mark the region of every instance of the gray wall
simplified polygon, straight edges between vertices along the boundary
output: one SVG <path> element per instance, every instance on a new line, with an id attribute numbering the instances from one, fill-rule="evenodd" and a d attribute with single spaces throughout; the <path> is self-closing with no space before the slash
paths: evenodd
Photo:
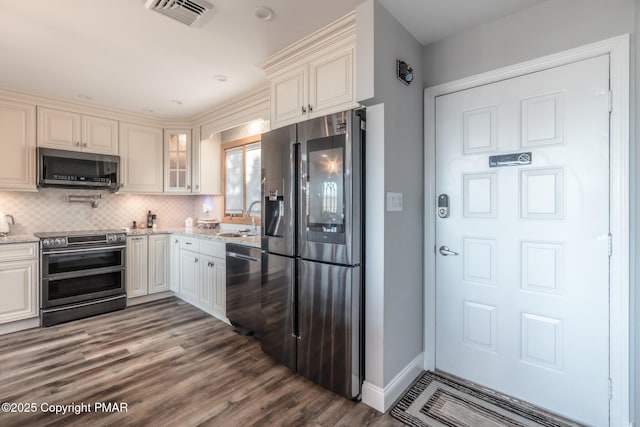
<path id="1" fill-rule="evenodd" d="M 635 249 L 640 242 L 640 229 L 637 225 L 640 218 L 640 203 L 636 195 L 636 177 L 640 160 L 636 146 L 635 129 L 640 120 L 640 113 L 636 107 L 640 94 L 635 70 L 640 68 L 640 52 L 635 34 L 640 26 L 640 0 L 549 0 L 530 8 L 429 45 L 424 48 L 423 62 L 425 88 L 431 86 L 499 68 L 627 33 L 632 33 L 631 90 L 631 192 L 632 220 L 631 239 L 632 251 L 631 264 L 632 268 L 631 303 L 636 313 L 632 323 L 635 352 L 632 356 L 632 384 L 635 383 L 635 390 L 640 391 L 640 313 L 640 269 L 634 267 L 640 264 L 640 256 Z M 634 394 L 636 426 L 640 424 L 640 392 Z"/>
<path id="2" fill-rule="evenodd" d="M 372 321 L 371 316 L 382 317 L 382 335 L 372 336 L 371 331 L 367 331 L 367 381 L 383 380 L 376 386 L 384 387 L 423 351 L 423 320 L 423 276 L 422 272 L 423 242 L 423 87 L 420 67 L 422 60 L 422 47 L 377 1 L 370 1 L 358 8 L 357 51 L 358 76 L 357 100 L 367 106 L 375 106 L 374 113 L 368 120 L 383 120 L 383 126 L 376 126 L 384 135 L 373 135 L 369 131 L 367 147 L 383 151 L 383 156 L 374 156 L 378 163 L 367 163 L 368 174 L 384 173 L 383 188 L 367 188 L 367 197 L 376 197 L 375 209 L 383 212 L 367 212 L 368 226 L 375 227 L 373 232 L 383 235 L 383 259 L 367 259 L 367 263 L 382 263 L 384 267 L 376 269 L 384 277 L 367 277 L 367 294 L 373 293 L 384 299 L 379 305 L 383 309 L 383 313 L 373 313 L 367 305 L 367 324 Z M 401 59 L 414 66 L 417 77 L 409 87 L 396 78 L 396 59 Z M 386 192 L 403 192 L 403 212 L 384 212 L 384 199 Z M 360 27 L 360 13 L 373 14 L 373 26 Z M 382 218 L 383 224 L 369 224 L 372 214 Z M 370 372 L 371 362 L 382 367 L 383 372 Z M 375 346 L 368 340 L 374 340 L 382 354 L 370 354 Z M 365 40 L 373 34 L 373 39 Z"/>
<path id="3" fill-rule="evenodd" d="M 634 0 L 549 0 L 522 11 L 483 25 L 427 46 L 424 50 L 423 63 L 426 87 L 521 62 L 622 34 L 634 32 Z"/>

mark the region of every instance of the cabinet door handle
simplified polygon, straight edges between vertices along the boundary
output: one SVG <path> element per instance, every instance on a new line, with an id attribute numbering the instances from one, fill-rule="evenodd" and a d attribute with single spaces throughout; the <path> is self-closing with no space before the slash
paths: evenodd
<path id="1" fill-rule="evenodd" d="M 195 263 L 198 263 L 199 261 L 199 259 L 197 258 L 195 258 Z"/>
<path id="2" fill-rule="evenodd" d="M 192 187 L 189 185 L 187 185 L 186 188 L 189 189 Z"/>
<path id="3" fill-rule="evenodd" d="M 192 245 L 192 243 L 190 242 L 185 242 L 185 245 Z"/>
<path id="4" fill-rule="evenodd" d="M 195 188 L 197 191 L 199 189 L 199 185 L 196 185 Z"/>
<path id="5" fill-rule="evenodd" d="M 308 110 L 310 114 L 313 110 L 313 107 L 309 104 L 308 105 Z"/>
<path id="6" fill-rule="evenodd" d="M 80 142 L 76 142 L 76 146 L 79 147 L 80 147 L 81 143 L 80 145 Z"/>
<path id="7" fill-rule="evenodd" d="M 306 113 L 306 109 L 303 105 L 301 108 L 302 112 L 302 114 L 305 114 Z"/>
<path id="8" fill-rule="evenodd" d="M 88 144 L 86 142 L 82 145 L 85 147 L 88 147 Z"/>

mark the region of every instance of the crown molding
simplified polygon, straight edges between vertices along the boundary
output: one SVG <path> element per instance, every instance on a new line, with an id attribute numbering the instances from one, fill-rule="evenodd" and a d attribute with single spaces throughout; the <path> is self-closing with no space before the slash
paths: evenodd
<path id="1" fill-rule="evenodd" d="M 93 104 L 86 102 L 37 94 L 29 92 L 5 88 L 0 88 L 0 95 L 2 98 L 12 100 L 17 102 L 30 103 L 38 106 L 66 110 L 83 114 L 94 115 L 116 120 L 129 121 L 135 120 L 137 122 L 147 124 L 153 126 L 163 126 L 165 121 L 151 115 L 140 113 Z"/>
<path id="2" fill-rule="evenodd" d="M 270 115 L 270 88 L 266 86 L 247 93 L 196 117 L 193 121 L 194 126 L 202 125 L 202 135 L 204 135 L 222 131 L 259 118 L 269 121 Z"/>
<path id="3" fill-rule="evenodd" d="M 11 101 L 32 104 L 37 106 L 69 111 L 82 114 L 94 115 L 124 122 L 131 122 L 164 128 L 190 128 L 206 124 L 208 128 L 214 127 L 221 131 L 257 118 L 269 119 L 269 87 L 266 86 L 242 95 L 197 115 L 191 119 L 177 118 L 159 118 L 151 115 L 96 105 L 85 102 L 47 96 L 5 88 L 0 88 L 0 97 Z"/>
<path id="4" fill-rule="evenodd" d="M 354 10 L 348 14 L 293 44 L 270 56 L 256 65 L 268 74 L 271 74 L 279 68 L 299 61 L 329 46 L 349 40 L 355 40 L 356 24 L 356 15 Z"/>

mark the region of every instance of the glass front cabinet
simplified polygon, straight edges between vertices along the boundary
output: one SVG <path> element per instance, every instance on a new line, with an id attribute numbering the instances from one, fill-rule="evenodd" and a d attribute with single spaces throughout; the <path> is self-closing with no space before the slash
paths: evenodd
<path id="1" fill-rule="evenodd" d="M 191 193 L 191 157 L 192 153 L 191 148 L 191 129 L 165 129 L 164 133 L 165 141 L 165 192 L 172 193 Z"/>

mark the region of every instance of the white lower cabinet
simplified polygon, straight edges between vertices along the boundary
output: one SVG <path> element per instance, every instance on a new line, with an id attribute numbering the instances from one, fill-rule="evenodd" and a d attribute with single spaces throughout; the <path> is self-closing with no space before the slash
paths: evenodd
<path id="1" fill-rule="evenodd" d="M 129 236 L 127 246 L 127 297 L 132 298 L 160 292 L 173 291 L 178 297 L 212 315 L 226 321 L 226 246 L 223 242 L 192 236 L 168 235 L 151 235 L 147 236 Z"/>
<path id="2" fill-rule="evenodd" d="M 147 236 L 130 236 L 127 240 L 127 297 L 132 298 L 147 295 L 148 267 L 148 243 Z"/>
<path id="3" fill-rule="evenodd" d="M 170 235 L 150 235 L 148 238 L 148 294 L 170 291 L 170 247 Z"/>
<path id="4" fill-rule="evenodd" d="M 200 295 L 200 303 L 214 311 L 226 315 L 226 282 L 225 259 L 206 255 L 202 255 L 202 262 L 201 266 L 202 278 L 201 282 L 203 285 Z"/>
<path id="5" fill-rule="evenodd" d="M 170 236 L 166 234 L 162 235 L 136 236 L 129 236 L 127 240 L 127 298 L 133 298 L 170 290 L 169 281 L 169 246 Z"/>
<path id="6" fill-rule="evenodd" d="M 189 302 L 193 303 L 197 303 L 198 297 L 198 291 L 200 279 L 199 258 L 200 254 L 189 250 L 180 249 L 180 273 L 179 296 Z"/>
<path id="7" fill-rule="evenodd" d="M 178 235 L 170 235 L 170 281 L 169 285 L 172 292 L 179 293 L 180 273 L 180 249 L 179 244 L 180 240 Z"/>
<path id="8" fill-rule="evenodd" d="M 207 239 L 201 239 L 193 237 L 180 236 L 179 275 L 180 281 L 178 294 L 180 298 L 221 319 L 226 319 L 226 279 L 225 258 L 226 248 L 224 243 L 211 241 Z"/>
<path id="9" fill-rule="evenodd" d="M 0 323 L 4 323 L 38 317 L 38 274 L 37 243 L 17 243 L 0 245 Z"/>

